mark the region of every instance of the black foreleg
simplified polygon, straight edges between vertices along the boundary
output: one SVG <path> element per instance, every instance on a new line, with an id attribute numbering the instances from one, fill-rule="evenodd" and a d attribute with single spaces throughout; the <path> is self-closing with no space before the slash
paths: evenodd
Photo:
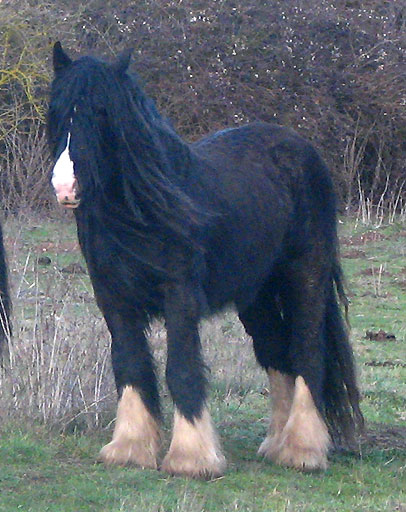
<path id="1" fill-rule="evenodd" d="M 113 371 L 119 396 L 121 395 L 124 387 L 131 386 L 138 390 L 144 403 L 153 416 L 159 420 L 160 416 L 159 397 L 153 359 L 145 335 L 145 331 L 148 324 L 146 320 L 137 316 L 132 312 L 116 312 L 110 313 L 105 316 L 107 324 L 112 335 L 112 343 L 111 350 Z"/>
<path id="2" fill-rule="evenodd" d="M 173 474 L 184 474 L 194 477 L 211 477 L 221 475 L 225 468 L 225 460 L 221 452 L 215 431 L 206 404 L 206 382 L 205 369 L 202 359 L 198 325 L 200 314 L 200 306 L 195 288 L 189 283 L 174 283 L 167 287 L 165 298 L 165 317 L 167 332 L 168 355 L 166 372 L 167 382 L 175 407 L 175 413 L 171 445 L 162 465 L 163 470 Z"/>
<path id="3" fill-rule="evenodd" d="M 169 292 L 166 303 L 165 315 L 167 334 L 167 356 L 166 379 L 174 403 L 178 410 L 188 421 L 192 422 L 201 416 L 207 394 L 206 389 L 207 385 L 204 365 L 201 355 L 200 339 L 198 330 L 199 314 L 199 306 L 192 292 L 188 292 L 184 287 L 179 286 Z"/>
<path id="4" fill-rule="evenodd" d="M 116 423 L 112 441 L 101 450 L 101 459 L 108 464 L 134 464 L 144 467 L 157 468 L 156 458 L 159 447 L 160 436 L 159 431 L 160 414 L 159 397 L 153 363 L 145 334 L 146 320 L 132 311 L 109 311 L 105 313 L 105 318 L 112 336 L 112 363 L 119 399 Z"/>

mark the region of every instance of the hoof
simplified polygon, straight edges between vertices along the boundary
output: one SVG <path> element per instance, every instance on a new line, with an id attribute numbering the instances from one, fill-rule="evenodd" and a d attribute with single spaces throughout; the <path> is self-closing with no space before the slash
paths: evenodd
<path id="1" fill-rule="evenodd" d="M 224 456 L 213 453 L 211 456 L 199 457 L 199 455 L 189 454 L 178 452 L 173 453 L 169 452 L 163 460 L 161 468 L 162 471 L 172 475 L 185 476 L 191 478 L 208 480 L 220 477 L 224 474 L 226 467 L 226 461 Z"/>
<path id="2" fill-rule="evenodd" d="M 295 468 L 302 471 L 324 470 L 328 467 L 327 456 L 330 444 L 330 437 L 325 423 L 316 408 L 310 392 L 302 377 L 300 376 L 296 379 L 294 396 L 289 418 L 282 431 L 266 438 L 259 449 L 260 454 L 278 464 Z"/>
<path id="3" fill-rule="evenodd" d="M 130 386 L 125 386 L 118 406 L 116 423 L 112 441 L 101 449 L 98 460 L 108 465 L 118 465 L 122 466 L 133 465 L 143 468 L 157 469 L 157 456 L 160 445 L 160 433 L 158 425 L 156 421 L 146 408 L 138 392 Z"/>
<path id="4" fill-rule="evenodd" d="M 328 466 L 327 459 L 328 437 L 322 446 L 312 447 L 303 442 L 303 439 L 295 439 L 291 436 L 287 435 L 286 437 L 279 436 L 267 437 L 263 442 L 258 450 L 258 454 L 269 460 L 277 464 L 297 469 L 303 471 L 325 470 Z"/>
<path id="5" fill-rule="evenodd" d="M 280 440 L 280 435 L 272 435 L 274 436 L 268 435 L 264 440 L 260 446 L 257 453 L 263 457 L 274 461 L 280 448 L 281 441 Z"/>
<path id="6" fill-rule="evenodd" d="M 264 455 L 280 465 L 294 468 L 301 471 L 309 471 L 324 470 L 328 468 L 327 455 L 325 451 L 315 448 L 303 446 L 303 444 L 299 445 L 286 441 L 278 449 L 276 448 L 270 453 Z"/>
<path id="7" fill-rule="evenodd" d="M 100 452 L 98 460 L 108 466 L 116 465 L 121 466 L 137 466 L 143 468 L 157 469 L 156 451 L 155 447 L 146 447 L 134 442 L 130 440 L 114 440 L 104 446 Z"/>
<path id="8" fill-rule="evenodd" d="M 189 421 L 175 409 L 173 436 L 169 450 L 162 463 L 161 470 L 172 475 L 183 475 L 191 478 L 206 479 L 210 479 L 219 477 L 223 475 L 226 467 L 226 462 L 221 450 L 219 442 L 208 411 L 205 407 L 201 415 L 193 421 Z"/>

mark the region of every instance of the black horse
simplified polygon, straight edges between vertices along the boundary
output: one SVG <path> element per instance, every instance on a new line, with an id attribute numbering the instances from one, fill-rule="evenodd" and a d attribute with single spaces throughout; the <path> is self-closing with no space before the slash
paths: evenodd
<path id="1" fill-rule="evenodd" d="M 136 78 L 127 73 L 131 52 L 125 52 L 111 65 L 87 56 L 73 62 L 57 42 L 53 56 L 55 76 L 52 86 L 48 123 L 50 147 L 55 160 L 52 181 L 59 203 L 74 210 L 80 245 L 88 266 L 97 301 L 112 335 L 112 361 L 119 399 L 113 440 L 101 450 L 101 459 L 108 464 L 134 464 L 155 469 L 160 442 L 160 406 L 153 361 L 146 339 L 150 319 L 160 315 L 165 319 L 167 334 L 167 356 L 166 379 L 175 407 L 172 442 L 160 468 L 168 473 L 210 478 L 223 473 L 226 464 L 206 405 L 207 393 L 206 369 L 202 359 L 198 328 L 201 317 L 233 303 L 246 330 L 252 337 L 257 361 L 269 374 L 274 409 L 269 432 L 258 452 L 279 463 L 302 469 L 326 468 L 330 442 L 351 440 L 358 422 L 362 422 L 352 354 L 338 301 L 345 298 L 338 255 L 335 197 L 329 171 L 314 148 L 293 131 L 282 127 L 258 122 L 240 128 L 224 130 L 191 145 L 183 141 L 142 90 Z"/>
<path id="2" fill-rule="evenodd" d="M 10 337 L 11 333 L 10 314 L 11 304 L 8 285 L 8 276 L 5 251 L 3 241 L 3 234 L 1 224 L 0 227 L 0 355 L 1 355 L 3 346 L 6 339 Z"/>

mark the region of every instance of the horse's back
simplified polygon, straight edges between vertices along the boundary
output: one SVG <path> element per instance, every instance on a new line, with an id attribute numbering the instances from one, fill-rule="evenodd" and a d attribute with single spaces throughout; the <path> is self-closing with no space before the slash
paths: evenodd
<path id="1" fill-rule="evenodd" d="M 277 168 L 277 154 L 286 151 L 292 157 L 299 159 L 305 157 L 308 152 L 312 150 L 312 146 L 303 138 L 293 130 L 276 124 L 261 122 L 255 122 L 239 127 L 225 129 L 207 136 L 192 144 L 192 148 L 201 156 L 211 161 L 215 164 L 221 159 L 222 163 L 227 162 L 234 165 L 250 167 L 259 163 L 264 166 L 269 168 L 270 158 L 273 163 L 273 167 Z"/>
<path id="2" fill-rule="evenodd" d="M 333 212 L 335 208 L 335 196 L 329 170 L 312 144 L 291 129 L 275 124 L 260 122 L 254 122 L 241 127 L 223 130 L 208 136 L 191 145 L 193 149 L 206 164 L 200 179 L 213 198 L 223 195 L 222 199 L 231 199 L 231 203 L 239 200 L 243 203 L 256 197 L 257 201 L 266 203 L 258 205 L 262 211 L 269 205 L 269 200 L 273 201 L 272 209 L 275 214 L 280 210 L 286 218 L 287 211 L 292 209 L 293 203 L 305 201 L 308 207 L 317 209 L 321 207 Z"/>
<path id="3" fill-rule="evenodd" d="M 207 165 L 201 176 L 206 196 L 220 212 L 218 219 L 214 222 L 206 248 L 207 275 L 205 287 L 209 302 L 215 308 L 228 300 L 249 302 L 263 282 L 278 272 L 277 267 L 289 259 L 299 257 L 306 249 L 310 239 L 323 237 L 333 225 L 335 213 L 334 196 L 328 170 L 312 145 L 292 130 L 276 125 L 265 123 L 252 123 L 239 128 L 223 130 L 200 140 L 192 146 Z M 314 220 L 330 213 L 332 218 L 327 230 L 324 226 L 314 226 Z M 324 194 L 317 193 L 319 187 Z"/>
<path id="4" fill-rule="evenodd" d="M 223 130 L 202 139 L 191 146 L 206 164 L 200 178 L 201 183 L 205 186 L 209 196 L 214 199 L 218 197 L 226 203 L 227 212 L 230 216 L 229 207 L 235 205 L 249 215 L 273 217 L 280 227 L 295 220 L 296 226 L 307 221 L 306 215 L 310 215 L 314 221 L 319 216 L 320 210 L 324 210 L 321 220 L 334 224 L 336 205 L 334 189 L 330 173 L 322 158 L 312 144 L 293 130 L 279 125 L 261 122 L 254 122 L 241 127 Z M 301 219 L 291 217 L 298 213 L 302 215 Z"/>

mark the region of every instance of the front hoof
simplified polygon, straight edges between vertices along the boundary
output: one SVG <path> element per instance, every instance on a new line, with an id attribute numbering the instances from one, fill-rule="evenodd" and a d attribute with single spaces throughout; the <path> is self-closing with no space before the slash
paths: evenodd
<path id="1" fill-rule="evenodd" d="M 157 469 L 157 463 L 155 454 L 156 450 L 148 447 L 141 446 L 137 443 L 132 442 L 128 440 L 114 440 L 104 446 L 100 452 L 98 460 L 108 466 L 114 465 L 123 466 L 134 465 L 142 468 Z"/>
<path id="2" fill-rule="evenodd" d="M 173 453 L 169 452 L 165 457 L 162 463 L 161 470 L 169 474 L 177 476 L 185 476 L 190 478 L 210 480 L 220 477 L 224 474 L 226 467 L 226 461 L 223 455 L 212 454 L 212 456 L 203 458 L 184 453 Z"/>
<path id="3" fill-rule="evenodd" d="M 279 452 L 274 453 L 272 460 L 276 463 L 284 466 L 291 467 L 304 472 L 322 470 L 326 470 L 328 466 L 326 453 L 325 453 L 313 448 L 307 448 L 291 445 L 283 445 Z"/>

